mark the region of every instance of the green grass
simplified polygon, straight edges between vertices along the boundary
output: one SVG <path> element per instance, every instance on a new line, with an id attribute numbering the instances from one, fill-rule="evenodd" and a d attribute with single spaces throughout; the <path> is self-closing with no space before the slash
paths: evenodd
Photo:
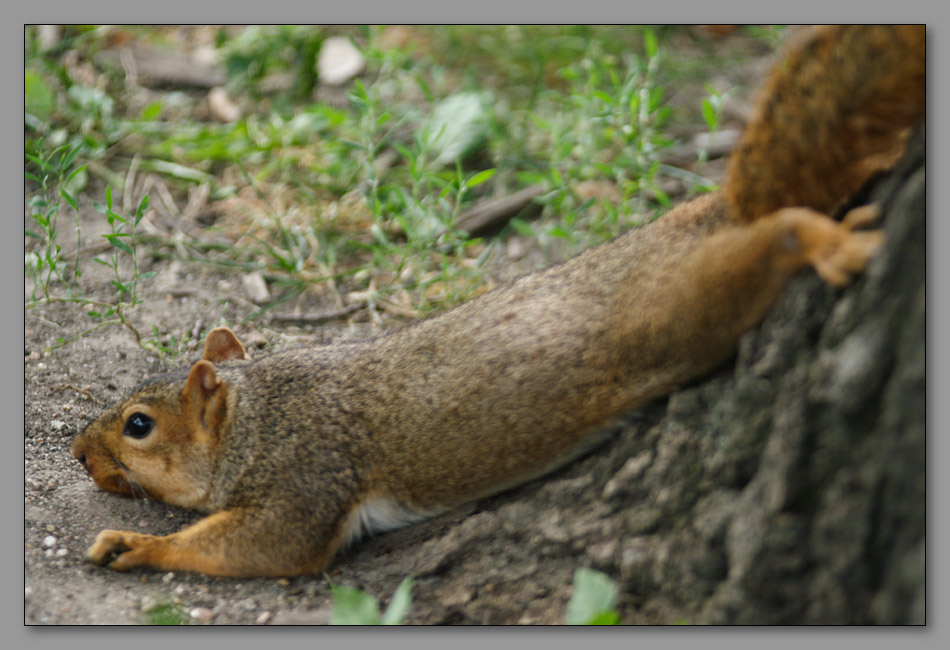
<path id="1" fill-rule="evenodd" d="M 146 625 L 188 625 L 190 621 L 186 612 L 180 607 L 170 602 L 165 604 L 160 604 L 143 615 L 143 623 Z"/>
<path id="2" fill-rule="evenodd" d="M 404 318 L 454 306 L 492 287 L 490 263 L 503 263 L 500 244 L 513 233 L 532 239 L 547 259 L 569 255 L 658 216 L 673 202 L 662 189 L 667 178 L 688 178 L 691 192 L 705 191 L 714 184 L 693 171 L 672 168 L 662 160 L 674 141 L 670 130 L 685 123 L 716 129 L 721 119 L 721 97 L 712 86 L 685 112 L 668 101 L 681 85 L 701 83 L 724 62 L 698 45 L 685 57 L 683 29 L 612 26 L 453 26 L 412 28 L 401 41 L 392 28 L 364 27 L 344 30 L 367 58 L 366 74 L 348 87 L 342 101 L 328 102 L 313 93 L 318 81 L 313 61 L 324 39 L 341 29 L 278 26 L 217 30 L 212 40 L 229 78 L 228 89 L 245 111 L 239 122 L 222 124 L 200 118 L 201 96 L 180 91 L 143 94 L 128 86 L 122 68 L 99 57 L 110 50 L 109 39 L 125 31 L 141 41 L 168 46 L 173 30 L 166 28 L 70 28 L 53 52 L 41 52 L 32 28 L 27 27 L 25 59 L 25 165 L 27 197 L 35 225 L 26 232 L 26 270 L 44 299 L 85 296 L 79 255 L 71 266 L 58 257 L 56 219 L 61 211 L 75 214 L 77 192 L 103 204 L 105 186 L 120 194 L 133 169 L 157 174 L 183 203 L 189 189 L 206 185 L 213 203 L 226 217 L 213 227 L 236 244 L 216 250 L 201 239 L 148 243 L 153 253 L 239 271 L 261 271 L 277 297 L 252 318 L 303 292 L 318 290 L 344 303 L 359 297 L 375 313 Z M 538 219 L 516 219 L 492 237 L 474 238 L 456 228 L 457 217 L 481 199 L 506 196 L 531 184 L 543 187 Z M 122 249 L 135 223 L 112 233 L 113 259 L 133 266 L 122 278 L 116 265 L 117 304 L 135 304 L 139 279 L 134 248 Z M 290 78 L 283 91 L 263 92 L 262 83 L 276 73 Z M 606 189 L 599 196 L 580 195 L 584 182 Z M 761 29 L 760 40 L 770 42 L 773 32 Z M 75 219 L 78 246 L 86 245 Z"/>

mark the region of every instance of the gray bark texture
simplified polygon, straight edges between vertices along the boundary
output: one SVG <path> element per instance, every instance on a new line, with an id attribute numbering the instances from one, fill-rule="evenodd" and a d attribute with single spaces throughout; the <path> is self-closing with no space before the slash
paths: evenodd
<path id="1" fill-rule="evenodd" d="M 689 622 L 759 624 L 921 624 L 925 622 L 925 312 L 925 139 L 922 131 L 915 136 L 901 165 L 871 188 L 866 200 L 879 205 L 887 243 L 862 278 L 843 292 L 824 286 L 813 272 L 797 279 L 762 326 L 742 340 L 734 371 L 673 395 L 665 413 L 630 455 L 653 460 L 640 479 L 625 486 L 631 494 L 645 496 L 643 509 L 656 519 L 633 562 L 621 560 L 622 585 L 639 611 L 653 599 L 665 599 Z"/>

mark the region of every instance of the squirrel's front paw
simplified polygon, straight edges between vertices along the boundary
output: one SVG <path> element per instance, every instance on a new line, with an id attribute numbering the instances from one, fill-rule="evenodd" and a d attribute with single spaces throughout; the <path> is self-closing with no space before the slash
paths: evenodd
<path id="1" fill-rule="evenodd" d="M 152 564 L 156 541 L 160 539 L 155 536 L 125 531 L 109 530 L 102 530 L 87 553 L 87 560 L 101 566 L 105 566 L 117 570 L 126 570 L 134 567 Z"/>

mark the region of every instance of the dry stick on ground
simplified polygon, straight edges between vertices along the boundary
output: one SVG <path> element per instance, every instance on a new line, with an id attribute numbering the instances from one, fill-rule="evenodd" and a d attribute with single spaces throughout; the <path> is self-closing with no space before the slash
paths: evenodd
<path id="1" fill-rule="evenodd" d="M 340 309 L 314 314 L 303 315 L 283 314 L 274 314 L 270 317 L 275 321 L 282 322 L 316 323 L 343 317 L 359 311 L 367 306 L 367 302 L 359 302 Z"/>
<path id="2" fill-rule="evenodd" d="M 57 390 L 72 390 L 85 396 L 94 402 L 98 405 L 103 405 L 106 403 L 99 399 L 89 390 L 67 383 L 62 383 L 60 384 L 46 384 L 51 388 Z"/>
<path id="3" fill-rule="evenodd" d="M 117 60 L 126 71 L 127 75 L 137 83 L 146 86 L 210 88 L 223 85 L 228 79 L 222 66 L 200 64 L 179 53 L 149 46 L 135 45 L 130 48 L 121 48 L 118 52 L 110 51 L 103 52 L 100 56 L 105 59 Z"/>
<path id="4" fill-rule="evenodd" d="M 506 197 L 484 201 L 461 214 L 458 218 L 456 224 L 457 228 L 471 235 L 483 230 L 500 225 L 515 215 L 527 206 L 536 198 L 546 191 L 544 186 L 538 185 L 532 185 Z"/>

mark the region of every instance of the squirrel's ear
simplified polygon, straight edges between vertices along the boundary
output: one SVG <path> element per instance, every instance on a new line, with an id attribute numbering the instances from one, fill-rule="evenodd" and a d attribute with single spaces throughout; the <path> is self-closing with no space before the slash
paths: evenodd
<path id="1" fill-rule="evenodd" d="M 213 439 L 218 435 L 220 425 L 227 417 L 227 402 L 228 388 L 226 383 L 217 376 L 216 368 L 212 362 L 205 360 L 199 360 L 192 366 L 182 394 L 183 400 L 190 404 L 191 414 L 200 419 L 201 427 L 196 427 L 192 432 L 192 436 L 198 436 L 199 431 L 210 433 Z"/>
<path id="2" fill-rule="evenodd" d="M 218 379 L 216 369 L 211 361 L 201 360 L 194 363 L 189 373 L 184 392 L 188 395 L 205 399 L 209 398 L 216 390 L 222 380 Z"/>
<path id="3" fill-rule="evenodd" d="M 212 330 L 207 336 L 204 355 L 204 360 L 216 363 L 232 360 L 244 360 L 248 358 L 242 345 L 233 332 L 226 327 L 220 327 Z"/>

